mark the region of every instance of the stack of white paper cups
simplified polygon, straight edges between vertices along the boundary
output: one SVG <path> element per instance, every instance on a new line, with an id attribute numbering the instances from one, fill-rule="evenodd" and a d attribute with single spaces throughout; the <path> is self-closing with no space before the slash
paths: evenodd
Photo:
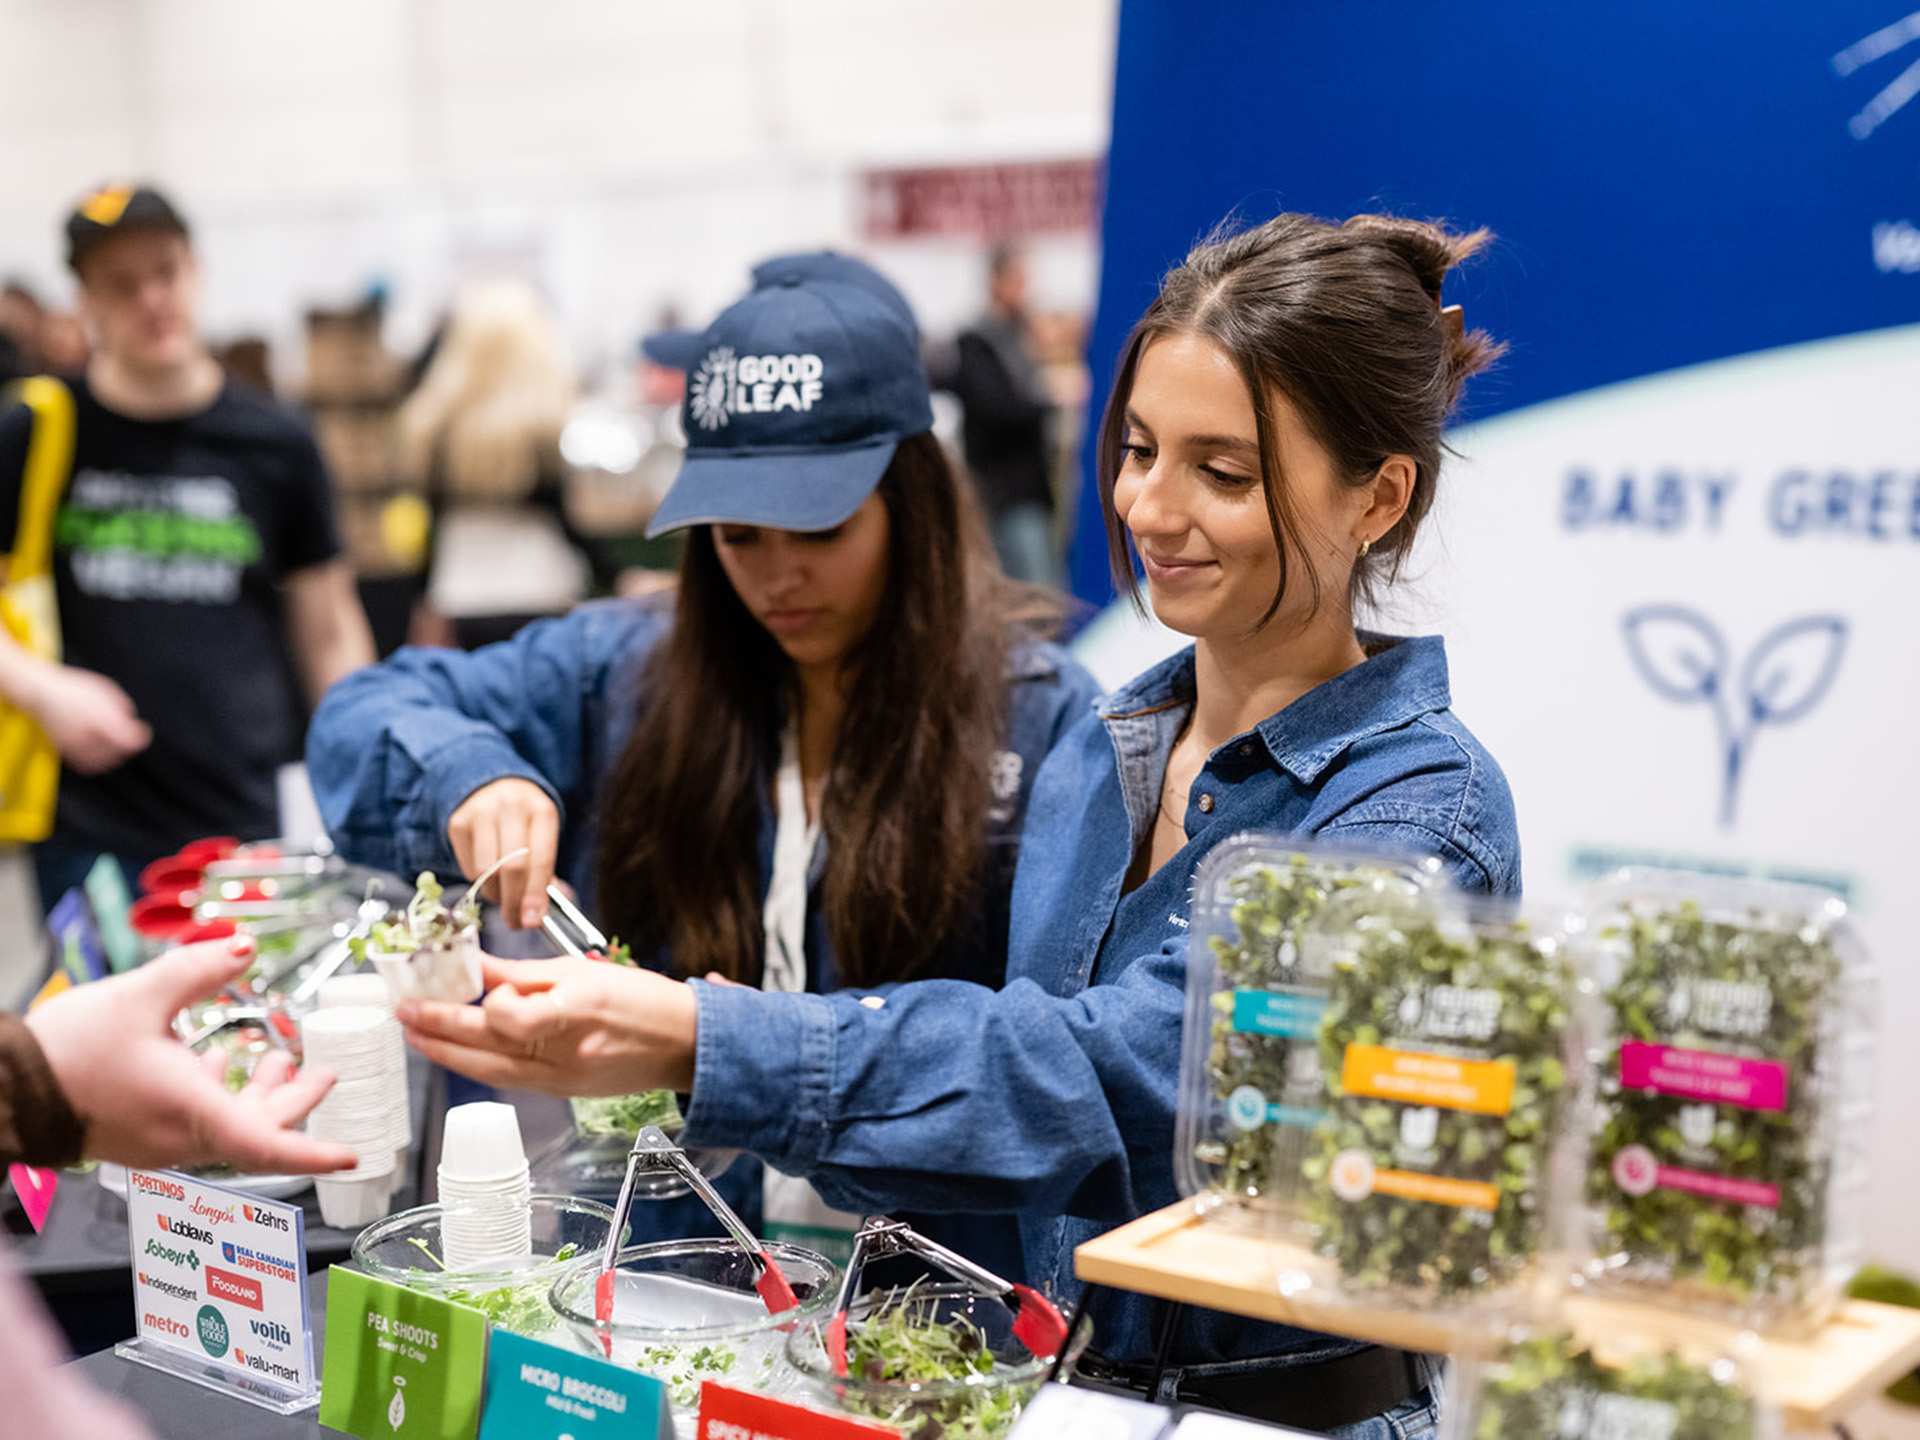
<path id="1" fill-rule="evenodd" d="M 383 1061 L 391 1076 L 391 1084 L 400 1101 L 389 1116 L 396 1165 L 404 1169 L 404 1153 L 412 1144 L 410 1092 L 408 1086 L 406 1048 L 401 1027 L 392 1019 L 394 1003 L 389 987 L 379 975 L 363 973 L 329 980 L 321 988 L 318 999 L 321 1008 L 368 1007 L 382 1011 L 388 1018 Z"/>
<path id="2" fill-rule="evenodd" d="M 327 1067 L 337 1076 L 335 1086 L 308 1117 L 307 1130 L 310 1136 L 351 1147 L 359 1159 L 355 1170 L 339 1177 L 321 1177 L 315 1180 L 323 1222 L 342 1229 L 361 1226 L 385 1216 L 397 1181 L 394 1113 L 406 1111 L 404 1055 L 396 1071 L 392 1049 L 399 1027 L 389 1012 L 373 1006 L 353 1005 L 316 1009 L 301 1020 L 304 1063 Z"/>
<path id="3" fill-rule="evenodd" d="M 447 1112 L 437 1179 L 442 1210 L 441 1229 L 444 1262 L 449 1270 L 497 1270 L 525 1262 L 531 1251 L 531 1197 L 530 1172 L 515 1110 L 511 1105 L 495 1102 L 477 1102 L 454 1107 Z"/>

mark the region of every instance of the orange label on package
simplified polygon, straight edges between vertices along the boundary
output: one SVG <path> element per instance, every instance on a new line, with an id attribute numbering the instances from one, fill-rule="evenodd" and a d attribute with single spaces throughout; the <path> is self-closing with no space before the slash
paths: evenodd
<path id="1" fill-rule="evenodd" d="M 1506 1116 L 1511 1108 L 1516 1071 L 1512 1061 L 1479 1061 L 1356 1043 L 1346 1049 L 1341 1082 L 1347 1094 L 1494 1116 Z"/>
<path id="2" fill-rule="evenodd" d="M 1372 1183 L 1373 1193 L 1454 1207 L 1491 1211 L 1498 1210 L 1500 1194 L 1496 1185 L 1410 1172 L 1387 1170 L 1375 1172 Z"/>

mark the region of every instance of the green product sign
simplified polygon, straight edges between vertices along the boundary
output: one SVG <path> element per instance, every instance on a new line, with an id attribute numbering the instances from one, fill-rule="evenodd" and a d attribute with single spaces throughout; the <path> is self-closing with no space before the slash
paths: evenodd
<path id="1" fill-rule="evenodd" d="M 478 1430 L 487 1352 L 487 1322 L 482 1312 L 335 1266 L 329 1271 L 325 1357 L 319 1418 L 322 1425 L 368 1440 L 474 1440 Z"/>

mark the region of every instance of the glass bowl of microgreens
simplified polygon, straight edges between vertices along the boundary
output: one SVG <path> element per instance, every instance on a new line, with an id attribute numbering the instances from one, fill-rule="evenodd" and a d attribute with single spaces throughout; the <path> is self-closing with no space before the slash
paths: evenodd
<path id="1" fill-rule="evenodd" d="M 1014 1334 L 1015 1312 L 1004 1303 L 956 1282 L 920 1282 L 904 1287 L 871 1292 L 848 1307 L 846 1376 L 836 1374 L 825 1345 L 825 1320 L 796 1328 L 786 1342 L 786 1361 L 801 1378 L 809 1398 L 839 1412 L 896 1427 L 913 1440 L 996 1440 L 1010 1434 L 1024 1406 L 1046 1377 L 1054 1357 L 1034 1355 Z"/>
<path id="2" fill-rule="evenodd" d="M 636 1368 L 665 1383 L 678 1425 L 689 1427 L 698 1408 L 701 1385 L 708 1380 L 768 1394 L 795 1387 L 797 1381 L 780 1358 L 789 1328 L 824 1318 L 838 1287 L 839 1271 L 824 1255 L 778 1242 L 766 1246 L 801 1302 L 798 1309 L 772 1315 L 755 1288 L 756 1269 L 744 1251 L 731 1239 L 711 1238 L 628 1246 L 617 1258 L 611 1322 L 595 1319 L 597 1264 L 564 1274 L 555 1284 L 549 1301 L 584 1353 Z"/>
<path id="3" fill-rule="evenodd" d="M 615 1215 L 609 1206 L 584 1198 L 539 1194 L 531 1196 L 531 1254 L 520 1264 L 488 1271 L 449 1271 L 442 1261 L 441 1223 L 446 1208 L 435 1203 L 395 1214 L 364 1229 L 353 1242 L 351 1253 L 353 1266 L 375 1277 L 483 1311 L 493 1327 L 535 1338 L 548 1338 L 560 1323 L 548 1301 L 556 1280 L 583 1266 L 592 1271 L 603 1252 Z"/>

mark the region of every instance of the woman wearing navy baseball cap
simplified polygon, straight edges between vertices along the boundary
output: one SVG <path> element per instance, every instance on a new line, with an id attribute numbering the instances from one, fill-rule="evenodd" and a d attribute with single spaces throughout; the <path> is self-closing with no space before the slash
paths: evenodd
<path id="1" fill-rule="evenodd" d="M 816 992 L 936 976 L 1000 983 L 1013 861 L 1031 778 L 1058 736 L 1089 707 L 1092 679 L 1042 636 L 1058 615 L 1048 599 L 1001 576 L 968 499 L 932 433 L 929 391 L 910 315 L 878 289 L 781 270 L 714 320 L 692 360 L 683 412 L 688 455 L 651 528 L 688 532 L 676 594 L 655 600 L 599 602 L 473 654 L 411 649 L 336 686 L 313 719 L 308 764 L 329 830 L 347 857 L 389 870 L 479 873 L 518 850 L 496 885 L 509 924 L 538 926 L 554 875 L 571 881 L 598 922 L 658 969 L 773 989 Z M 762 1212 L 751 1163 L 735 1166 L 722 1183 L 750 1222 Z M 791 1224 L 818 1226 L 819 1207 L 798 1196 Z M 669 1234 L 677 1219 L 657 1205 L 647 1215 Z M 682 1218 L 708 1229 L 711 1218 L 690 1204 Z"/>

